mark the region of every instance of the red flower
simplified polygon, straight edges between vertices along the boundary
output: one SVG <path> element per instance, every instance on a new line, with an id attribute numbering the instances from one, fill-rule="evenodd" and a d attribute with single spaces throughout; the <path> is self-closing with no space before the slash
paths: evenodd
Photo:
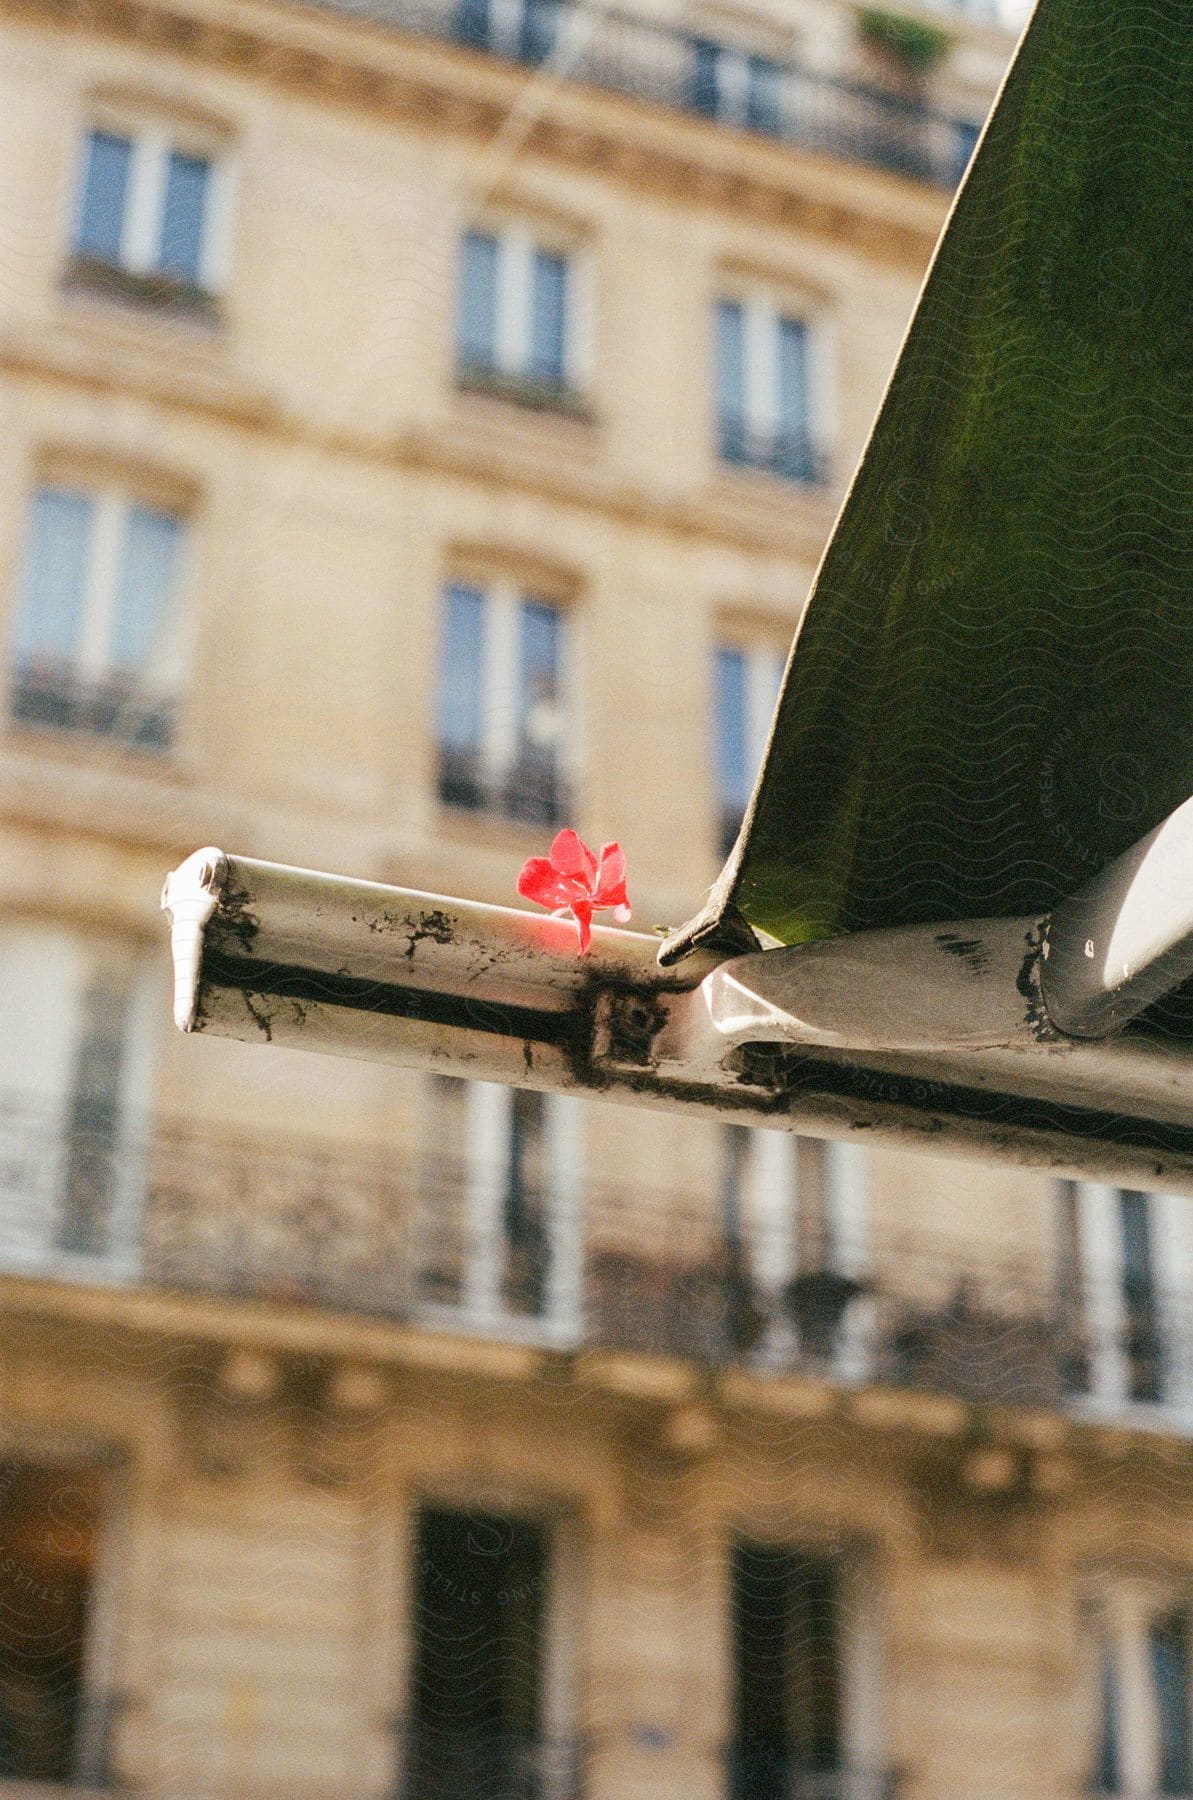
<path id="1" fill-rule="evenodd" d="M 517 880 L 517 889 L 520 895 L 552 910 L 572 913 L 578 928 L 580 954 L 588 949 L 591 938 L 591 922 L 594 911 L 612 909 L 620 923 L 630 919 L 631 909 L 626 890 L 625 857 L 617 842 L 604 845 L 598 858 L 575 832 L 567 827 L 559 832 L 551 847 L 549 858 L 533 857 L 526 861 Z"/>

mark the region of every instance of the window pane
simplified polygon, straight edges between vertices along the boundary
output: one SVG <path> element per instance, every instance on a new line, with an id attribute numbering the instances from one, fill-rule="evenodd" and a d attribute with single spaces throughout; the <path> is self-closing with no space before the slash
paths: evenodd
<path id="1" fill-rule="evenodd" d="M 39 492 L 33 510 L 14 650 L 18 662 L 69 663 L 77 651 L 82 619 L 89 545 L 94 515 L 94 502 L 84 495 L 62 489 L 45 487 Z"/>
<path id="2" fill-rule="evenodd" d="M 746 704 L 747 661 L 744 651 L 722 647 L 715 652 L 715 713 L 717 776 L 722 804 L 743 812 L 749 797 L 752 771 L 749 766 L 746 726 Z"/>
<path id="3" fill-rule="evenodd" d="M 842 1745 L 839 1598 L 839 1571 L 834 1559 L 792 1548 L 741 1542 L 734 1545 L 731 1566 L 731 1605 L 734 1684 L 730 1790 L 733 1800 L 787 1800 L 806 1785 L 810 1794 L 821 1790 L 821 1784 L 805 1778 L 839 1769 Z"/>
<path id="4" fill-rule="evenodd" d="M 496 315 L 498 252 L 498 241 L 490 235 L 468 232 L 463 240 L 459 318 L 459 356 L 462 367 L 477 366 L 490 369 L 496 365 Z"/>
<path id="5" fill-rule="evenodd" d="M 439 692 L 440 797 L 448 804 L 476 808 L 485 804 L 481 756 L 483 740 L 482 716 L 486 643 L 485 595 L 478 589 L 454 583 L 445 592 Z"/>
<path id="6" fill-rule="evenodd" d="M 1100 1789 L 1108 1794 L 1117 1793 L 1120 1783 L 1120 1762 L 1117 1677 L 1110 1645 L 1104 1643 L 1101 1648 L 1100 1685 L 1100 1726 L 1096 1778 Z"/>
<path id="7" fill-rule="evenodd" d="M 482 739 L 482 693 L 485 638 L 485 597 L 479 589 L 453 583 L 446 591 L 441 666 L 439 730 L 441 743 L 447 746 L 479 750 Z"/>
<path id="8" fill-rule="evenodd" d="M 545 1127 L 546 1097 L 538 1091 L 514 1089 L 510 1097 L 510 1130 L 502 1218 L 505 1252 L 503 1274 L 503 1302 L 513 1312 L 535 1316 L 544 1310 L 549 1259 L 547 1212 L 549 1197 Z"/>
<path id="9" fill-rule="evenodd" d="M 746 404 L 744 307 L 738 302 L 720 301 L 716 314 L 716 386 L 721 455 L 728 460 L 741 461 L 747 450 L 745 423 Z"/>
<path id="10" fill-rule="evenodd" d="M 965 120 L 956 120 L 953 127 L 954 133 L 955 178 L 958 182 L 965 173 L 974 151 L 981 131 L 981 125 Z"/>
<path id="11" fill-rule="evenodd" d="M 1193 1787 L 1193 1764 L 1190 1740 L 1190 1668 L 1188 1619 L 1182 1612 L 1176 1612 L 1154 1623 L 1149 1634 L 1149 1646 L 1159 1719 L 1160 1741 L 1160 1792 L 1165 1795 L 1187 1795 Z"/>
<path id="12" fill-rule="evenodd" d="M 455 18 L 455 33 L 462 42 L 479 46 L 487 46 L 490 42 L 492 26 L 490 0 L 458 0 Z"/>
<path id="13" fill-rule="evenodd" d="M 731 1123 L 722 1128 L 723 1159 L 722 1168 L 722 1235 L 726 1244 L 735 1245 L 741 1242 L 743 1203 L 750 1144 L 748 1128 Z"/>
<path id="14" fill-rule="evenodd" d="M 525 61 L 536 64 L 545 61 L 553 52 L 558 31 L 560 10 L 559 0 L 523 0 L 523 11 L 519 42 L 519 55 Z"/>
<path id="15" fill-rule="evenodd" d="M 786 431 L 799 432 L 806 430 L 808 417 L 807 346 L 807 328 L 803 321 L 786 318 L 778 320 L 779 338 L 779 414 L 782 426 Z"/>
<path id="16" fill-rule="evenodd" d="M 160 270 L 198 285 L 201 280 L 204 225 L 211 170 L 209 160 L 173 151 L 169 156 L 160 241 L 157 263 Z"/>
<path id="17" fill-rule="evenodd" d="M 179 517 L 161 510 L 132 505 L 126 515 L 121 552 L 116 611 L 110 655 L 112 668 L 137 671 L 149 665 L 163 637 L 173 596 L 183 527 Z"/>
<path id="18" fill-rule="evenodd" d="M 692 103 L 695 110 L 715 117 L 719 110 L 719 71 L 721 51 L 716 43 L 706 40 L 697 40 L 695 47 L 695 64 L 693 74 Z"/>
<path id="19" fill-rule="evenodd" d="M 565 258 L 537 251 L 534 256 L 532 302 L 531 373 L 562 385 L 565 375 L 566 349 L 568 266 Z"/>
<path id="20" fill-rule="evenodd" d="M 807 328 L 803 321 L 783 318 L 778 321 L 778 400 L 779 434 L 777 472 L 794 479 L 812 479 L 815 473 L 809 434 L 809 411 L 807 353 Z"/>
<path id="21" fill-rule="evenodd" d="M 561 678 L 563 618 L 558 608 L 540 601 L 526 600 L 521 607 L 519 657 L 519 736 L 516 766 L 511 775 L 506 805 L 513 816 L 543 823 L 556 822 L 563 810 L 559 767 L 563 728 Z"/>
<path id="22" fill-rule="evenodd" d="M 771 134 L 777 134 L 782 130 L 783 103 L 786 72 L 782 66 L 760 57 L 752 57 L 748 59 L 747 78 L 746 122 L 753 129 Z"/>
<path id="23" fill-rule="evenodd" d="M 76 250 L 114 264 L 119 262 L 132 152 L 132 145 L 128 139 L 103 131 L 92 131 L 88 137 L 83 192 L 76 234 Z"/>
<path id="24" fill-rule="evenodd" d="M 81 1030 L 76 1046 L 65 1149 L 61 1208 L 55 1235 L 57 1246 L 74 1254 L 100 1254 L 108 1248 L 111 1210 L 120 1156 L 121 1092 L 124 1073 L 130 992 L 127 977 L 111 969 L 98 969 L 81 1002 Z"/>

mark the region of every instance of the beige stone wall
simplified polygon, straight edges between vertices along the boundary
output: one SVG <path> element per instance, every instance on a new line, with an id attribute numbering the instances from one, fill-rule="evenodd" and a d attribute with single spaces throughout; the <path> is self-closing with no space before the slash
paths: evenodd
<path id="1" fill-rule="evenodd" d="M 853 1574 L 843 1601 L 842 1636 L 868 1699 L 865 1728 L 874 1757 L 904 1770 L 910 1800 L 1060 1799 L 1077 1791 L 1081 1766 L 1077 1598 L 1084 1573 L 1118 1567 L 1184 1568 L 1191 1517 L 1186 1453 L 1139 1440 L 1124 1464 L 1122 1444 L 1070 1435 L 1067 1489 L 1045 1493 L 1029 1455 L 1030 1493 L 984 1495 L 967 1474 L 974 1423 L 908 1405 L 880 1419 L 841 1401 L 818 1413 L 812 1389 L 776 1408 L 773 1392 L 711 1400 L 711 1430 L 697 1442 L 676 1432 L 681 1407 L 588 1361 L 572 1369 L 541 1361 L 527 1379 L 390 1363 L 358 1412 L 299 1400 L 287 1382 L 293 1351 L 259 1349 L 274 1390 L 236 1399 L 221 1390 L 219 1349 L 182 1330 L 106 1329 L 48 1318 L 8 1341 L 2 1368 L 6 1451 L 104 1447 L 113 1461 L 111 1539 L 104 1598 L 113 1615 L 110 1678 L 125 1700 L 117 1733 L 121 1762 L 139 1792 L 166 1797 L 384 1794 L 393 1764 L 388 1722 L 405 1709 L 416 1509 L 430 1502 L 526 1511 L 553 1523 L 566 1602 L 559 1620 L 577 1728 L 590 1736 L 592 1800 L 719 1795 L 720 1750 L 730 1724 L 727 1556 L 733 1536 L 847 1549 Z M 1022 1429 L 1011 1416 L 982 1426 L 1008 1449 Z M 324 1345 L 321 1367 L 343 1368 L 334 1345 Z"/>
<path id="2" fill-rule="evenodd" d="M 947 202 L 907 182 L 561 83 L 516 132 L 506 123 L 529 87 L 523 71 L 261 0 L 154 1 L 139 11 L 0 8 L 0 641 L 8 641 L 30 491 L 44 467 L 147 471 L 190 505 L 189 664 L 178 749 L 160 760 L 0 724 L 0 910 L 103 929 L 161 959 L 160 1111 L 287 1143 L 378 1147 L 392 1189 L 412 1181 L 426 1127 L 424 1085 L 385 1068 L 177 1036 L 167 1029 L 168 977 L 157 899 L 163 871 L 199 843 L 507 903 L 532 833 L 445 813 L 435 798 L 434 689 L 441 582 L 461 565 L 532 576 L 570 603 L 581 646 L 578 829 L 626 845 L 639 923 L 677 922 L 717 872 L 708 733 L 711 645 L 726 626 L 789 636 L 899 342 Z M 496 1345 L 284 1303 L 257 1306 L 5 1277 L 0 1397 L 11 1451 L 103 1444 L 121 1451 L 110 1529 L 110 1680 L 127 1695 L 117 1750 L 136 1790 L 174 1800 L 382 1796 L 391 1777 L 390 1721 L 407 1705 L 412 1517 L 424 1499 L 533 1508 L 558 1523 L 575 1724 L 592 1737 L 590 1800 L 715 1800 L 729 1718 L 726 1553 L 733 1533 L 849 1546 L 851 1638 L 869 1655 L 868 1755 L 907 1771 L 906 1800 L 1056 1800 L 1075 1791 L 1088 1760 L 1076 1679 L 1081 1572 L 1136 1557 L 1179 1570 L 1187 1559 L 1190 1495 L 1179 1442 L 881 1388 Z M 218 330 L 168 322 L 63 292 L 61 277 L 78 144 L 92 95 L 115 92 L 216 121 L 229 135 L 237 177 L 232 276 Z M 513 213 L 564 225 L 586 245 L 595 284 L 592 424 L 540 416 L 453 387 L 454 246 L 463 222 Z M 834 363 L 833 483 L 823 494 L 717 468 L 712 441 L 710 307 L 726 273 L 813 301 L 829 323 Z M 1055 1250 L 1046 1178 L 879 1149 L 870 1154 L 873 1236 L 1046 1279 Z M 618 1194 L 591 1231 L 633 1231 L 698 1260 L 716 1233 L 720 1139 L 714 1127 L 592 1104 L 585 1148 L 593 1188 Z M 690 10 L 659 0 L 651 16 L 799 52 L 824 70 L 860 73 L 852 7 L 826 0 Z M 363 1409 L 301 1412 L 279 1387 L 255 1403 L 219 1395 L 229 1345 L 264 1358 L 273 1381 L 295 1358 L 382 1373 Z M 955 17 L 957 44 L 929 97 L 976 116 L 996 83 L 1010 40 Z"/>

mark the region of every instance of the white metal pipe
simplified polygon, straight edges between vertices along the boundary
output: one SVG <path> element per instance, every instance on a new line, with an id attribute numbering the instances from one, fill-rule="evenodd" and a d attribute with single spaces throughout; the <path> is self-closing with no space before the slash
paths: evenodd
<path id="1" fill-rule="evenodd" d="M 833 1137 L 880 1134 L 919 1147 L 1040 1165 L 1055 1172 L 1193 1192 L 1193 1050 L 1131 1038 L 1098 1044 L 1060 1039 L 1043 1014 L 1031 969 L 1039 922 L 1009 921 L 865 934 L 796 950 L 760 952 L 719 963 L 707 954 L 663 970 L 651 936 L 596 927 L 590 954 L 579 957 L 570 921 L 284 867 L 209 850 L 197 853 L 168 879 L 163 900 L 173 919 L 177 1022 L 183 1030 L 300 1047 L 547 1090 L 587 1093 Z"/>

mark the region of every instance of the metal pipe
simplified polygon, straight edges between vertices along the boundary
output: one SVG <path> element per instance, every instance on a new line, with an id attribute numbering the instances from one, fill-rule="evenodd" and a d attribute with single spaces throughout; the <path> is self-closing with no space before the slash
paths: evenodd
<path id="1" fill-rule="evenodd" d="M 1121 1029 L 1160 998 L 1193 977 L 1193 802 L 1192 798 L 1057 909 L 1047 923 L 1041 970 L 1042 991 L 1051 1020 L 1063 1031 L 1075 1037 L 1101 1038 Z"/>
<path id="2" fill-rule="evenodd" d="M 992 921 L 871 933 L 718 961 L 708 953 L 662 970 L 650 936 L 596 927 L 590 954 L 579 958 L 571 923 L 526 912 L 287 868 L 206 849 L 169 877 L 162 901 L 173 920 L 177 1022 L 184 1031 L 301 1047 L 522 1086 L 590 1094 L 827 1136 L 876 1133 L 912 1145 L 1193 1192 L 1193 1047 L 1134 1037 L 1099 1043 L 1061 1037 L 1049 1021 L 1038 989 L 1042 921 Z"/>

